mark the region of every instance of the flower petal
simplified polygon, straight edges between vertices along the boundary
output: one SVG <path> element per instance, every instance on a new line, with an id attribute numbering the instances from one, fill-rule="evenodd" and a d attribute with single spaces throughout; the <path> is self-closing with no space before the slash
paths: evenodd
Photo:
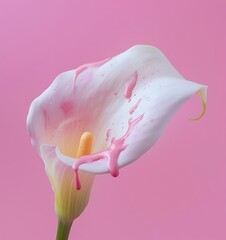
<path id="1" fill-rule="evenodd" d="M 161 86 L 162 90 L 159 94 L 159 90 L 156 94 L 153 88 L 152 100 L 147 99 L 142 102 L 136 112 L 135 116 L 139 116 L 140 114 L 144 114 L 143 119 L 136 125 L 126 141 L 127 146 L 125 150 L 121 152 L 118 160 L 118 164 L 119 168 L 124 166 L 136 160 L 143 154 L 153 146 L 160 136 L 170 119 L 179 107 L 194 93 L 200 89 L 204 89 L 206 87 L 192 82 L 186 81 L 175 80 L 171 80 L 169 84 L 166 83 L 165 87 Z M 78 169 L 98 174 L 101 173 L 105 173 L 109 172 L 108 158 L 103 158 L 98 161 L 82 164 Z M 66 164 L 73 166 L 79 159 L 72 158 L 64 155 L 56 148 L 56 153 L 60 160 Z M 121 118 L 117 121 L 123 121 L 123 116 L 119 114 Z M 113 126 L 112 132 L 116 131 Z M 167 89 L 172 91 L 168 93 Z"/>
<path id="2" fill-rule="evenodd" d="M 62 73 L 56 78 L 46 91 L 33 101 L 30 108 L 27 120 L 27 124 L 33 145 L 39 153 L 40 144 L 50 144 L 59 146 L 61 148 L 65 147 L 65 138 L 69 139 L 73 137 L 73 146 L 67 145 L 68 148 L 73 148 L 75 152 L 79 142 L 74 140 L 75 136 L 79 136 L 85 131 L 90 131 L 95 136 L 93 149 L 95 153 L 99 151 L 105 146 L 105 133 L 110 124 L 114 124 L 112 117 L 117 119 L 116 111 L 120 110 L 124 111 L 123 105 L 128 108 L 129 106 L 124 96 L 125 86 L 134 76 L 134 72 L 141 73 L 144 78 L 138 81 L 146 83 L 147 79 L 157 79 L 164 76 L 180 78 L 180 74 L 176 71 L 161 52 L 157 48 L 149 46 L 134 46 L 123 53 L 111 59 L 99 63 L 84 65 L 77 69 Z M 135 91 L 138 86 L 134 86 Z M 127 114 L 129 118 L 128 110 Z"/>
<path id="3" fill-rule="evenodd" d="M 67 222 L 71 222 L 81 214 L 85 208 L 88 203 L 91 189 L 95 175 L 91 174 L 81 171 L 79 173 L 79 177 L 82 187 L 78 192 L 75 187 L 75 173 L 72 168 L 65 164 L 60 161 L 57 157 L 55 153 L 55 147 L 51 146 L 41 146 L 41 155 L 45 165 L 46 172 L 52 185 L 54 193 L 55 199 L 55 210 L 58 217 L 63 220 Z"/>
<path id="4" fill-rule="evenodd" d="M 134 115 L 136 116 L 144 113 L 144 116 L 141 122 L 139 122 L 130 135 L 126 143 L 128 146 L 125 151 L 121 153 L 118 161 L 119 167 L 124 166 L 136 160 L 143 154 L 151 147 L 152 147 L 161 135 L 164 129 L 171 118 L 183 103 L 192 95 L 196 92 L 202 90 L 206 89 L 206 87 L 195 83 L 183 80 L 177 79 L 164 78 L 160 81 L 155 83 L 147 90 L 146 95 L 142 100 L 139 107 Z"/>
<path id="5" fill-rule="evenodd" d="M 168 121 L 180 106 L 194 93 L 200 91 L 205 91 L 206 87 L 186 80 L 180 75 L 161 52 L 159 49 L 149 46 L 136 46 L 100 65 L 91 65 L 61 74 L 41 96 L 34 101 L 29 112 L 28 121 L 28 125 L 31 137 L 38 151 L 41 144 L 48 144 L 57 146 L 56 153 L 60 160 L 65 163 L 70 165 L 78 161 L 74 156 L 78 145 L 79 137 L 85 131 L 91 131 L 94 137 L 93 153 L 97 153 L 109 148 L 112 138 L 119 139 L 128 130 L 128 119 L 131 118 L 135 119 L 144 114 L 144 118 L 135 126 L 125 142 L 127 146 L 125 150 L 120 153 L 118 161 L 119 167 L 125 166 L 138 158 L 154 144 L 161 134 Z M 96 173 L 101 173 L 108 172 L 109 168 L 107 159 L 103 158 L 96 162 L 82 164 L 78 169 Z M 72 152 L 71 156 L 64 156 L 61 152 L 62 148 L 71 148 L 67 152 Z"/>

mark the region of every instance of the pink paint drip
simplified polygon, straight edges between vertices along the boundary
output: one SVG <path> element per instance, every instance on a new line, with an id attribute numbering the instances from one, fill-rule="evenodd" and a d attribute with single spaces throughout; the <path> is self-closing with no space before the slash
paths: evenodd
<path id="1" fill-rule="evenodd" d="M 75 179 L 76 185 L 76 189 L 79 190 L 81 189 L 81 183 L 80 183 L 78 171 L 75 171 Z"/>
<path id="2" fill-rule="evenodd" d="M 106 59 L 96 62 L 88 64 L 90 68 L 91 67 L 98 67 L 109 61 L 111 58 L 106 58 Z"/>
<path id="3" fill-rule="evenodd" d="M 136 85 L 137 80 L 138 78 L 138 74 L 136 70 L 133 75 L 133 79 L 128 82 L 127 81 L 126 87 L 124 93 L 125 98 L 129 99 L 130 98 L 131 98 L 133 90 Z"/>
<path id="4" fill-rule="evenodd" d="M 106 58 L 108 59 L 105 59 L 101 61 L 96 62 L 83 65 L 82 65 L 76 69 L 75 70 L 74 86 L 74 91 L 75 89 L 75 85 L 78 75 L 85 70 L 90 67 L 98 67 L 109 61 L 111 58 Z"/>
<path id="5" fill-rule="evenodd" d="M 135 110 L 136 110 L 139 105 L 141 101 L 141 97 L 139 100 L 129 111 L 130 114 L 133 114 Z"/>
<path id="6" fill-rule="evenodd" d="M 111 129 L 108 129 L 106 133 L 106 142 L 107 142 L 109 138 L 111 133 Z"/>
<path id="7" fill-rule="evenodd" d="M 136 119 L 134 120 L 129 119 L 128 124 L 128 128 L 126 132 L 121 138 L 117 139 L 113 138 L 109 147 L 109 148 L 102 152 L 90 155 L 80 157 L 77 162 L 74 163 L 73 168 L 75 172 L 76 175 L 75 180 L 76 189 L 78 190 L 82 187 L 81 186 L 78 175 L 78 170 L 80 165 L 87 163 L 91 163 L 102 159 L 107 159 L 108 161 L 108 165 L 109 171 L 112 176 L 117 177 L 119 174 L 118 160 L 120 153 L 126 149 L 127 145 L 124 144 L 126 139 L 127 139 L 131 132 L 133 128 L 138 122 L 142 120 L 143 116 L 143 114 Z"/>

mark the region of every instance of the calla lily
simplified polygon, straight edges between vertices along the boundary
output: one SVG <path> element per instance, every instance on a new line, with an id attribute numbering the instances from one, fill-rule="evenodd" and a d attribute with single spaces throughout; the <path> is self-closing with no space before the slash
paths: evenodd
<path id="1" fill-rule="evenodd" d="M 60 74 L 53 82 L 46 91 L 33 101 L 28 114 L 27 125 L 33 146 L 44 161 L 46 172 L 52 185 L 55 197 L 55 209 L 59 219 L 59 225 L 57 239 L 67 239 L 73 220 L 79 216 L 87 205 L 95 174 L 109 173 L 114 176 L 119 175 L 119 168 L 131 163 L 136 160 L 149 149 L 157 141 L 171 117 L 190 96 L 197 92 L 200 96 L 204 105 L 202 116 L 205 110 L 206 102 L 206 86 L 186 80 L 176 71 L 160 50 L 154 47 L 139 45 L 131 48 L 115 57 L 97 63 L 84 65 L 76 69 Z"/>

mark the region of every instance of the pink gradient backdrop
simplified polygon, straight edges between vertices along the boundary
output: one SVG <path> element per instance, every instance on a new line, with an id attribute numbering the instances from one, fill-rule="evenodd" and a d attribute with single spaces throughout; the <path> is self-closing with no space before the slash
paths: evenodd
<path id="1" fill-rule="evenodd" d="M 96 239 L 113 240 L 117 239 L 146 240 L 226 240 L 226 170 L 225 145 L 226 129 L 225 125 L 226 115 L 225 109 L 226 53 L 226 0 L 136 0 L 132 1 L 82 0 L 44 0 L 35 1 L 25 0 L 0 0 L 0 107 L 1 111 L 0 124 L 1 167 L 0 182 L 0 238 L 6 240 L 17 239 L 50 240 L 55 238 L 57 220 L 54 213 L 52 191 L 44 170 L 43 164 L 32 148 L 26 131 L 25 122 L 28 108 L 32 100 L 44 90 L 60 72 L 74 68 L 84 63 L 103 59 L 125 50 L 133 45 L 142 43 L 156 45 L 163 51 L 178 70 L 188 79 L 208 85 L 208 97 L 207 112 L 204 118 L 196 123 L 187 119 L 199 114 L 202 109 L 197 97 L 192 97 L 174 117 L 159 142 L 137 162 L 121 170 L 120 176 L 116 179 L 108 175 L 97 176 L 88 208 L 73 226 L 70 239 Z"/>

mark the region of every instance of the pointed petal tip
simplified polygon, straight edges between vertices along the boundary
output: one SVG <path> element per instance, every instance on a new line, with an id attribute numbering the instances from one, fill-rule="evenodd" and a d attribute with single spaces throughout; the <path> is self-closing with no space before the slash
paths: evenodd
<path id="1" fill-rule="evenodd" d="M 207 86 L 204 86 L 204 87 L 197 91 L 197 93 L 200 98 L 202 102 L 203 110 L 201 114 L 200 115 L 200 116 L 193 118 L 189 119 L 193 121 L 200 120 L 205 114 L 206 110 L 206 106 L 207 90 Z"/>
<path id="2" fill-rule="evenodd" d="M 158 48 L 152 45 L 140 44 L 136 44 L 138 45 L 135 45 L 129 48 L 127 51 L 136 51 L 134 52 L 138 51 L 142 51 L 140 52 L 145 51 L 151 51 L 156 50 L 160 51 Z"/>

